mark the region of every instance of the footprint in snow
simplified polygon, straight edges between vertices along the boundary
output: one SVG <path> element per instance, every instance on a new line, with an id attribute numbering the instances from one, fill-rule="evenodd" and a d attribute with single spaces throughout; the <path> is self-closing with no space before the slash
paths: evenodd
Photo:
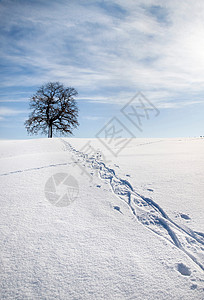
<path id="1" fill-rule="evenodd" d="M 193 286 L 192 284 L 190 288 L 193 290 L 195 290 L 197 288 L 197 284 L 193 284 Z"/>
<path id="2" fill-rule="evenodd" d="M 184 276 L 190 276 L 191 275 L 191 271 L 190 268 L 188 268 L 185 264 L 181 263 L 180 262 L 177 266 L 177 270 Z"/>
<path id="3" fill-rule="evenodd" d="M 187 215 L 182 213 L 181 212 L 180 217 L 186 220 L 190 220 L 191 218 Z"/>
<path id="4" fill-rule="evenodd" d="M 120 212 L 121 213 L 122 213 L 119 206 L 114 206 L 114 209 Z"/>

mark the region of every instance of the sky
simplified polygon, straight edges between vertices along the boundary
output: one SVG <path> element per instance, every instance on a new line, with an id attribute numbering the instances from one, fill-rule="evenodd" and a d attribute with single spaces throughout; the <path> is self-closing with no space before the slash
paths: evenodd
<path id="1" fill-rule="evenodd" d="M 200 0 L 163 1 L 141 0 L 110 0 L 106 1 L 90 0 L 57 0 L 0 0 L 0 72 L 1 76 L 0 85 L 0 139 L 22 139 L 33 138 L 27 134 L 24 123 L 30 113 L 29 106 L 29 100 L 39 87 L 50 81 L 58 81 L 67 86 L 74 87 L 78 92 L 77 101 L 79 108 L 79 127 L 73 131 L 74 137 L 95 137 L 113 120 L 130 131 L 134 137 L 190 137 L 204 135 L 204 1 Z M 136 120 L 140 123 L 140 129 L 130 115 L 124 114 L 124 107 L 134 104 L 139 108 L 138 104 L 146 104 L 149 113 Z M 45 137 L 39 134 L 34 138 Z M 145 100 L 141 102 L 139 95 Z"/>

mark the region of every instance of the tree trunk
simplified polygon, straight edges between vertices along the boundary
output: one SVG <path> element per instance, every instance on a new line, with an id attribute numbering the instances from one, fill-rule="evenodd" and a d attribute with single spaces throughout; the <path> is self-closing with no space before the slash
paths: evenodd
<path id="1" fill-rule="evenodd" d="M 49 127 L 48 134 L 48 138 L 52 138 L 52 124 L 50 124 Z"/>

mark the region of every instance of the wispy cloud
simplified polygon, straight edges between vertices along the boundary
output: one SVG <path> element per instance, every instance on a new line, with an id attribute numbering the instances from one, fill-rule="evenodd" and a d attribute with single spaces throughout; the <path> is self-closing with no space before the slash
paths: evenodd
<path id="1" fill-rule="evenodd" d="M 0 86 L 4 89 L 0 102 L 12 102 L 25 101 L 38 86 L 48 81 L 57 80 L 75 87 L 79 90 L 79 101 L 86 101 L 105 104 L 114 103 L 121 105 L 133 97 L 136 92 L 143 91 L 145 95 L 159 107 L 167 108 L 174 108 L 203 102 L 204 89 L 203 85 L 204 71 L 204 24 L 203 20 L 204 2 L 187 0 L 183 1 L 141 0 L 136 1 L 131 0 L 90 1 L 86 2 L 80 0 L 60 1 L 18 1 L 4 0 L 0 2 L 1 42 L 1 50 L 0 50 L 2 70 Z M 24 88 L 28 94 L 12 96 L 13 90 L 18 91 L 19 87 Z"/>
<path id="2" fill-rule="evenodd" d="M 22 114 L 27 113 L 27 110 L 21 110 L 13 109 L 6 107 L 0 107 L 0 120 L 4 120 L 6 116 L 7 117 L 16 116 Z"/>
<path id="3" fill-rule="evenodd" d="M 103 118 L 104 117 L 96 116 L 84 116 L 83 118 L 87 120 L 94 121 L 98 120 Z"/>

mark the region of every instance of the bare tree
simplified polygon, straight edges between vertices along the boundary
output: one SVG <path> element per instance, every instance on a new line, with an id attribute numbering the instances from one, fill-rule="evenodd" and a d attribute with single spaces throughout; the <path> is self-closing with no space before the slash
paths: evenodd
<path id="1" fill-rule="evenodd" d="M 78 108 L 76 102 L 74 98 L 78 93 L 74 88 L 70 87 L 64 87 L 61 83 L 57 82 L 50 82 L 38 89 L 38 91 L 31 97 L 30 102 L 30 109 L 33 110 L 29 116 L 28 120 L 25 121 L 25 126 L 28 133 L 32 134 L 36 134 L 40 131 L 43 133 L 48 134 L 48 138 L 52 138 L 53 134 L 53 131 L 58 132 L 62 134 L 72 134 L 73 129 L 79 125 L 77 118 L 78 118 Z"/>

